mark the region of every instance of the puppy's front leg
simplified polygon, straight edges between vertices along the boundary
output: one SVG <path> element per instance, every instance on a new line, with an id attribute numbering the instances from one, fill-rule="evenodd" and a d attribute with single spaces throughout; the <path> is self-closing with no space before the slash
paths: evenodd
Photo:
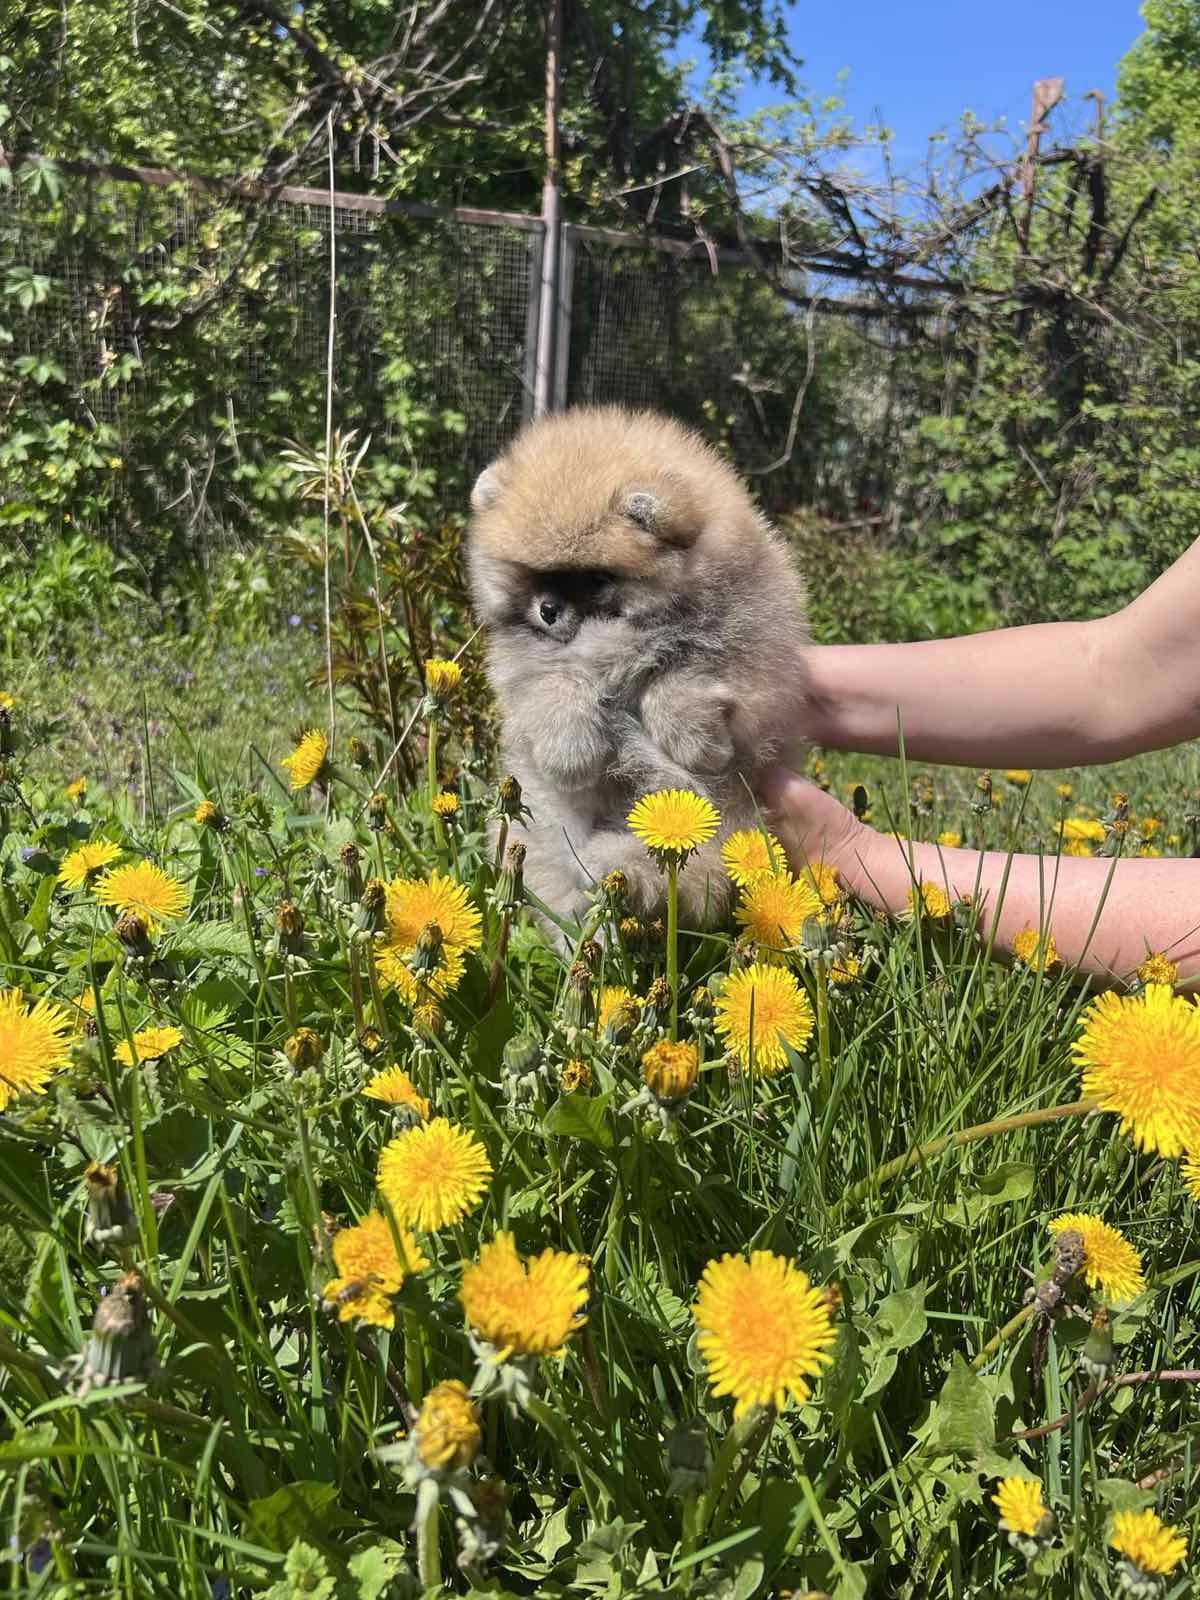
<path id="1" fill-rule="evenodd" d="M 733 698 L 722 682 L 685 672 L 673 672 L 649 684 L 640 702 L 640 720 L 645 734 L 651 745 L 665 756 L 668 762 L 685 773 L 713 777 L 727 773 L 736 761 L 733 728 L 735 708 Z"/>
<path id="2" fill-rule="evenodd" d="M 568 792 L 594 786 L 602 780 L 613 756 L 611 731 L 594 683 L 581 676 L 564 673 L 539 682 L 536 705 L 531 705 L 522 720 L 523 729 L 534 764 L 551 785 Z"/>

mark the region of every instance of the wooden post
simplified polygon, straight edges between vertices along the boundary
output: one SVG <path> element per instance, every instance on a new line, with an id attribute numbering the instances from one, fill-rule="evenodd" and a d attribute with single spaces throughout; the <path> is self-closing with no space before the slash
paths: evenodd
<path id="1" fill-rule="evenodd" d="M 563 0 L 545 0 L 545 30 L 546 34 L 544 147 L 545 151 L 542 215 L 544 230 L 541 257 L 540 292 L 533 415 L 539 416 L 556 406 L 555 383 L 556 368 L 554 346 L 558 315 L 561 232 L 561 184 L 558 112 L 563 24 Z"/>
<path id="2" fill-rule="evenodd" d="M 1059 77 L 1038 80 L 1034 83 L 1026 150 L 1021 169 L 1021 195 L 1023 207 L 1020 229 L 1020 244 L 1023 251 L 1027 248 L 1036 183 L 1037 157 L 1048 114 L 1063 98 L 1064 80 Z"/>

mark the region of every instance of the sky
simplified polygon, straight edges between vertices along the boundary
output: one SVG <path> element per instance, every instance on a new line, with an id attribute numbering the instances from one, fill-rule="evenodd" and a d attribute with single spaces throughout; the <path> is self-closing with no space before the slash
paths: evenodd
<path id="1" fill-rule="evenodd" d="M 790 6 L 792 43 L 804 62 L 800 77 L 814 99 L 839 93 L 856 125 L 883 121 L 894 131 L 893 159 L 902 168 L 921 164 L 930 132 L 953 125 L 968 107 L 984 122 L 1003 116 L 1016 137 L 1028 119 L 1033 81 L 1039 77 L 1063 76 L 1068 103 L 1062 107 L 1072 128 L 1091 126 L 1091 109 L 1078 98 L 1093 87 L 1112 97 L 1118 61 L 1143 29 L 1135 0 L 905 0 L 842 0 L 841 4 L 798 4 Z M 750 89 L 739 104 L 744 111 L 782 98 L 770 86 Z M 850 74 L 839 89 L 838 72 L 845 67 Z"/>

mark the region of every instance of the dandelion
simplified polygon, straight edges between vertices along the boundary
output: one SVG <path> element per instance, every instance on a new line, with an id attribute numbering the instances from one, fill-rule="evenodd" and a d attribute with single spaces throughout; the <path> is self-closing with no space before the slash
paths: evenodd
<path id="1" fill-rule="evenodd" d="M 782 1409 L 791 1397 L 802 1403 L 811 1395 L 810 1379 L 832 1360 L 827 1350 L 836 1338 L 827 1297 L 793 1262 L 767 1251 L 754 1251 L 747 1260 L 730 1254 L 706 1265 L 693 1313 L 698 1332 L 697 1344 L 707 1366 L 709 1382 L 715 1396 L 730 1395 L 735 1399 L 735 1418 L 757 1404 Z"/>
<path id="2" fill-rule="evenodd" d="M 0 990 L 0 1113 L 18 1094 L 41 1093 L 53 1072 L 67 1063 L 68 1051 L 64 1036 L 71 1031 L 70 1014 L 43 998 L 30 1005 L 25 1003 L 19 989 Z"/>
<path id="3" fill-rule="evenodd" d="M 152 1027 L 137 1031 L 133 1036 L 132 1045 L 128 1039 L 122 1039 L 115 1045 L 114 1056 L 120 1062 L 128 1067 L 157 1060 L 182 1043 L 184 1036 L 181 1030 L 175 1027 Z"/>
<path id="4" fill-rule="evenodd" d="M 1082 1070 L 1082 1093 L 1119 1117 L 1122 1131 L 1129 1132 L 1140 1147 L 1169 1157 L 1200 1149 L 1200 1010 L 1191 1002 L 1175 996 L 1168 986 L 1149 985 L 1135 997 L 1106 993 L 1095 998 L 1081 1019 L 1081 1031 L 1071 1050 Z"/>
<path id="5" fill-rule="evenodd" d="M 1143 985 L 1157 984 L 1169 987 L 1173 987 L 1178 977 L 1178 965 L 1172 962 L 1162 953 L 1152 953 L 1137 967 L 1137 976 Z"/>
<path id="6" fill-rule="evenodd" d="M 811 918 L 823 917 L 826 907 L 817 889 L 806 881 L 797 880 L 785 872 L 759 875 L 743 892 L 735 917 L 747 936 L 762 949 L 779 952 L 795 948 L 801 941 L 805 923 Z"/>
<path id="7" fill-rule="evenodd" d="M 597 1010 L 597 1027 L 602 1033 L 619 1009 L 629 1003 L 639 1004 L 638 1000 L 628 988 L 621 986 L 605 986 L 600 993 Z"/>
<path id="8" fill-rule="evenodd" d="M 728 836 L 721 848 L 721 856 L 728 875 L 736 887 L 743 888 L 762 875 L 780 872 L 786 867 L 786 857 L 782 845 L 774 835 L 762 830 L 740 830 Z"/>
<path id="9" fill-rule="evenodd" d="M 444 791 L 434 796 L 431 804 L 434 814 L 444 821 L 456 817 L 460 809 L 459 797 L 452 792 Z"/>
<path id="10" fill-rule="evenodd" d="M 90 877 L 109 865 L 121 854 L 121 847 L 112 841 L 98 840 L 79 845 L 64 857 L 57 875 L 57 881 L 69 889 L 76 890 L 85 887 Z"/>
<path id="11" fill-rule="evenodd" d="M 572 1058 L 564 1063 L 560 1071 L 560 1086 L 562 1094 L 583 1093 L 590 1091 L 593 1083 L 593 1074 L 590 1065 L 582 1059 Z"/>
<path id="12" fill-rule="evenodd" d="M 219 833 L 225 831 L 229 824 L 229 820 L 211 800 L 201 800 L 192 813 L 192 821 L 198 827 Z"/>
<path id="13" fill-rule="evenodd" d="M 765 1076 L 774 1076 L 787 1066 L 785 1045 L 800 1053 L 813 1032 L 814 1021 L 811 1006 L 795 977 L 784 968 L 757 963 L 730 976 L 716 1001 L 715 1029 L 743 1067 Z"/>
<path id="14" fill-rule="evenodd" d="M 920 917 L 933 921 L 944 921 L 950 917 L 952 909 L 951 902 L 946 892 L 938 885 L 929 881 L 921 881 L 919 886 L 909 889 L 907 917 L 911 918 Z"/>
<path id="15" fill-rule="evenodd" d="M 283 1046 L 283 1054 L 293 1070 L 298 1074 L 318 1067 L 324 1055 L 324 1044 L 320 1036 L 314 1029 L 307 1027 L 300 1027 L 287 1037 Z"/>
<path id="16" fill-rule="evenodd" d="M 464 1267 L 460 1295 L 467 1321 L 476 1334 L 496 1349 L 498 1361 L 512 1356 L 542 1356 L 557 1354 L 586 1319 L 584 1312 L 588 1296 L 588 1265 L 584 1256 L 548 1248 L 525 1263 L 518 1255 L 512 1233 L 502 1231 L 481 1247 L 478 1262 Z"/>
<path id="17" fill-rule="evenodd" d="M 328 743 L 326 736 L 318 730 L 310 729 L 303 734 L 290 755 L 279 763 L 289 772 L 292 792 L 306 788 L 327 773 Z"/>
<path id="18" fill-rule="evenodd" d="M 394 985 L 408 1003 L 416 1003 L 428 992 L 442 996 L 455 988 L 465 972 L 465 953 L 478 948 L 481 941 L 481 916 L 470 901 L 468 890 L 451 877 L 434 872 L 429 879 L 397 879 L 386 886 L 386 940 L 376 957 L 381 976 Z M 415 949 L 420 936 L 432 923 L 439 929 L 442 937 L 440 964 L 418 983 L 405 961 Z"/>
<path id="19" fill-rule="evenodd" d="M 1083 1240 L 1083 1277 L 1089 1288 L 1099 1291 L 1105 1301 L 1132 1300 L 1144 1290 L 1145 1284 L 1141 1255 L 1120 1233 L 1097 1216 L 1083 1213 L 1067 1213 L 1048 1223 L 1049 1232 L 1056 1237 L 1066 1231 L 1077 1232 Z"/>
<path id="20" fill-rule="evenodd" d="M 629 828 L 661 866 L 684 861 L 715 834 L 720 820 L 718 810 L 706 799 L 688 790 L 661 790 L 641 797 L 627 817 Z"/>
<path id="21" fill-rule="evenodd" d="M 803 867 L 802 877 L 810 882 L 826 908 L 830 909 L 838 905 L 844 893 L 838 868 L 810 859 Z"/>
<path id="22" fill-rule="evenodd" d="M 1152 1509 L 1140 1511 L 1120 1511 L 1115 1514 L 1108 1540 L 1109 1546 L 1123 1557 L 1131 1570 L 1127 1574 L 1127 1587 L 1133 1592 L 1154 1592 L 1146 1580 L 1168 1577 L 1186 1556 L 1187 1539 L 1175 1528 L 1163 1522 Z"/>
<path id="23" fill-rule="evenodd" d="M 1060 833 L 1063 840 L 1090 843 L 1102 843 L 1105 838 L 1105 827 L 1099 820 L 1074 816 L 1064 818 L 1060 825 Z"/>
<path id="24" fill-rule="evenodd" d="M 1061 800 L 1066 801 L 1071 799 L 1073 795 L 1073 786 L 1068 783 L 1060 783 L 1055 786 L 1056 796 Z"/>
<path id="25" fill-rule="evenodd" d="M 695 1085 L 698 1072 L 698 1052 L 694 1043 L 660 1040 L 642 1055 L 641 1066 L 643 1081 L 660 1103 L 670 1105 L 685 1099 Z"/>
<path id="26" fill-rule="evenodd" d="M 426 659 L 424 666 L 425 685 L 428 695 L 438 703 L 446 701 L 460 686 L 462 675 L 462 668 L 457 662 L 436 658 Z"/>
<path id="27" fill-rule="evenodd" d="M 1181 1164 L 1181 1176 L 1186 1190 L 1193 1200 L 1200 1203 L 1200 1158 L 1188 1154 Z"/>
<path id="28" fill-rule="evenodd" d="M 962 834 L 953 830 L 944 830 L 938 834 L 936 843 L 941 847 L 956 849 L 962 846 Z"/>
<path id="29" fill-rule="evenodd" d="M 66 784 L 65 793 L 68 798 L 77 804 L 81 804 L 85 798 L 88 786 L 87 777 L 81 776 Z"/>
<path id="30" fill-rule="evenodd" d="M 427 1231 L 454 1224 L 477 1207 L 493 1172 L 486 1150 L 470 1132 L 452 1125 L 447 1119 L 438 1117 L 392 1140 L 381 1152 L 377 1183 L 399 1222 Z"/>
<path id="31" fill-rule="evenodd" d="M 356 1225 L 338 1230 L 333 1236 L 331 1248 L 336 1274 L 323 1286 L 322 1297 L 337 1309 L 338 1321 L 345 1322 L 353 1319 L 389 1329 L 395 1325 L 391 1299 L 401 1288 L 406 1277 L 425 1269 L 429 1265 L 412 1234 L 400 1231 L 401 1254 L 397 1252 L 392 1230 L 386 1218 L 378 1213 L 369 1213 Z"/>
<path id="32" fill-rule="evenodd" d="M 6 713 L 10 713 L 15 710 L 18 703 L 15 697 L 6 691 L 0 691 L 0 712 Z"/>
<path id="33" fill-rule="evenodd" d="M 417 1456 L 424 1467 L 433 1472 L 449 1472 L 464 1469 L 474 1460 L 481 1446 L 482 1434 L 478 1413 L 465 1385 L 460 1380 L 448 1380 L 435 1385 L 424 1397 L 413 1435 Z"/>
<path id="34" fill-rule="evenodd" d="M 1042 1486 L 1039 1480 L 1012 1476 L 1006 1477 L 999 1482 L 996 1492 L 991 1498 L 998 1511 L 1000 1527 L 1009 1532 L 1027 1539 L 1036 1537 L 1044 1525 L 1048 1514 L 1042 1500 Z"/>
<path id="35" fill-rule="evenodd" d="M 847 986 L 856 982 L 862 971 L 862 962 L 860 958 L 851 954 L 845 954 L 837 957 L 828 969 L 828 977 L 831 982 L 840 985 Z"/>
<path id="36" fill-rule="evenodd" d="M 408 1074 L 399 1067 L 393 1066 L 374 1075 L 365 1083 L 360 1092 L 363 1096 L 391 1106 L 410 1114 L 415 1121 L 424 1122 L 428 1120 L 431 1108 L 430 1101 L 419 1093 Z"/>
<path id="37" fill-rule="evenodd" d="M 163 921 L 177 919 L 187 910 L 188 896 L 185 886 L 151 862 L 144 860 L 133 864 L 112 868 L 101 877 L 95 887 L 95 896 L 100 903 L 111 907 L 121 915 L 132 913 L 142 919 L 149 931 L 155 931 Z"/>
<path id="38" fill-rule="evenodd" d="M 1003 772 L 1004 778 L 1015 786 L 1026 787 L 1031 782 L 1032 774 L 1028 769 L 1010 769 Z"/>
<path id="39" fill-rule="evenodd" d="M 1052 934 L 1048 931 L 1043 935 L 1028 925 L 1013 937 L 1010 948 L 1017 963 L 1043 973 L 1059 962 L 1059 957 Z"/>

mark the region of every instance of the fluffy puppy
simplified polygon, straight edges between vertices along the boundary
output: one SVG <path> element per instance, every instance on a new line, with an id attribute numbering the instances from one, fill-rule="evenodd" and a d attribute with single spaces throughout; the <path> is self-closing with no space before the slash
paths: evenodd
<path id="1" fill-rule="evenodd" d="M 532 813 L 525 876 L 533 892 L 560 914 L 578 914 L 594 881 L 616 867 L 627 875 L 636 907 L 650 913 L 663 899 L 663 878 L 626 826 L 625 816 L 642 793 L 662 788 L 688 788 L 711 799 L 721 812 L 722 830 L 680 874 L 681 906 L 693 926 L 710 925 L 726 912 L 729 890 L 718 852 L 723 836 L 756 823 L 751 791 L 758 770 L 771 759 L 794 760 L 802 742 L 805 628 L 803 584 L 781 537 L 769 526 L 732 468 L 694 433 L 665 416 L 598 406 L 549 415 L 527 426 L 475 483 L 469 537 L 469 576 L 477 616 L 487 626 L 489 675 L 502 717 L 504 764 L 519 780 Z"/>

